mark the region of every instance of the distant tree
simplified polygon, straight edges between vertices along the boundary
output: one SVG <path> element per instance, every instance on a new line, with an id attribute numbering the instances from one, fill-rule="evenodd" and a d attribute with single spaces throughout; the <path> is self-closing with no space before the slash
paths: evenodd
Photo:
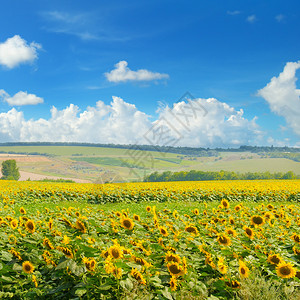
<path id="1" fill-rule="evenodd" d="M 2 175 L 1 179 L 8 180 L 18 180 L 20 177 L 19 169 L 17 168 L 16 161 L 13 159 L 9 160 L 7 160 L 2 162 Z"/>

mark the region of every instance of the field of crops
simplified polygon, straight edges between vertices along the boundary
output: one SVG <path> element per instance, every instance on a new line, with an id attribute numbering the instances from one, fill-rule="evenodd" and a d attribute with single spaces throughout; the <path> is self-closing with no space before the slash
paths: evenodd
<path id="1" fill-rule="evenodd" d="M 105 185 L 0 181 L 0 298 L 29 299 L 125 299 L 300 299 L 300 180 L 276 181 L 242 181 L 110 184 Z"/>

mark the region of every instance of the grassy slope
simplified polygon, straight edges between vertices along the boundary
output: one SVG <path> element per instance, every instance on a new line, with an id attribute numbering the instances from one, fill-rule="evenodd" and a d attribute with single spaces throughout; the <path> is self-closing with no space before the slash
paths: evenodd
<path id="1" fill-rule="evenodd" d="M 262 172 L 266 171 L 275 172 L 283 172 L 292 171 L 300 175 L 300 163 L 290 160 L 282 158 L 261 158 L 256 154 L 244 152 L 245 153 L 227 152 L 221 153 L 221 159 L 214 157 L 188 157 L 181 155 L 171 153 L 167 153 L 143 151 L 133 151 L 125 149 L 94 147 L 60 146 L 16 146 L 14 147 L 0 147 L 0 151 L 23 152 L 31 152 L 46 153 L 54 156 L 47 162 L 25 163 L 17 163 L 21 170 L 41 174 L 65 177 L 71 177 L 84 179 L 88 179 L 94 181 L 100 180 L 109 181 L 115 178 L 124 178 L 127 180 L 134 180 L 138 178 L 137 174 L 142 178 L 146 174 L 156 171 L 160 172 L 169 170 L 173 171 L 191 170 L 216 171 L 223 170 L 241 172 Z M 135 165 L 142 165 L 146 168 L 137 168 L 131 169 L 124 166 L 124 162 Z"/>

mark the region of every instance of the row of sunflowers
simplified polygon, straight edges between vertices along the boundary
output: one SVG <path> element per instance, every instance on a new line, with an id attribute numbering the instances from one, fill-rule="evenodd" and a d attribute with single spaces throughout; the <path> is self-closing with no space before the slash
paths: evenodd
<path id="1" fill-rule="evenodd" d="M 185 195 L 211 192 L 224 197 L 216 201 L 192 198 L 193 208 L 183 212 L 179 209 L 169 209 L 166 201 L 164 209 L 159 209 L 149 201 L 145 184 L 105 185 L 100 188 L 88 185 L 25 183 L 13 187 L 11 182 L 4 182 L 0 212 L 0 273 L 1 283 L 0 298 L 27 299 L 34 299 L 38 297 L 46 299 L 130 299 L 141 299 L 143 295 L 165 299 L 189 298 L 202 299 L 226 299 L 235 297 L 250 278 L 259 274 L 279 285 L 292 286 L 299 292 L 300 280 L 300 206 L 296 201 L 285 202 L 288 197 L 299 195 L 299 181 L 288 181 L 285 186 L 282 182 L 263 183 L 259 182 L 240 182 L 230 188 L 230 183 L 177 183 L 173 186 L 164 184 L 148 184 L 149 194 L 163 193 L 171 198 L 174 193 Z M 136 208 L 143 204 L 143 210 L 126 208 L 117 210 L 104 208 L 102 204 L 90 204 L 88 197 L 91 193 L 109 194 L 110 190 L 114 195 L 128 193 L 142 197 L 144 192 L 147 202 L 136 204 Z M 34 210 L 31 202 L 41 193 L 48 193 L 64 199 L 66 194 L 87 196 L 81 201 L 86 201 L 86 205 L 78 207 L 79 199 L 69 199 L 69 205 L 50 206 L 52 195 L 42 200 L 42 209 Z M 268 201 L 253 202 L 251 197 L 259 194 L 269 200 L 270 194 L 283 196 L 282 202 Z M 247 192 L 252 196 L 245 199 Z"/>

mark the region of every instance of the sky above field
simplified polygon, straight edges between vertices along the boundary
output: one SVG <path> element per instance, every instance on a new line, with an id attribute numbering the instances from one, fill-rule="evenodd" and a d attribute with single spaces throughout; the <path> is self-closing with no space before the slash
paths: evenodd
<path id="1" fill-rule="evenodd" d="M 297 77 L 300 73 L 300 1 L 258 1 L 254 0 L 234 1 L 162 1 L 105 1 L 54 0 L 50 1 L 30 0 L 1 1 L 0 23 L 0 142 L 21 141 L 83 142 L 129 144 L 153 144 L 179 146 L 224 147 L 237 147 L 244 145 L 300 146 L 300 92 Z"/>

